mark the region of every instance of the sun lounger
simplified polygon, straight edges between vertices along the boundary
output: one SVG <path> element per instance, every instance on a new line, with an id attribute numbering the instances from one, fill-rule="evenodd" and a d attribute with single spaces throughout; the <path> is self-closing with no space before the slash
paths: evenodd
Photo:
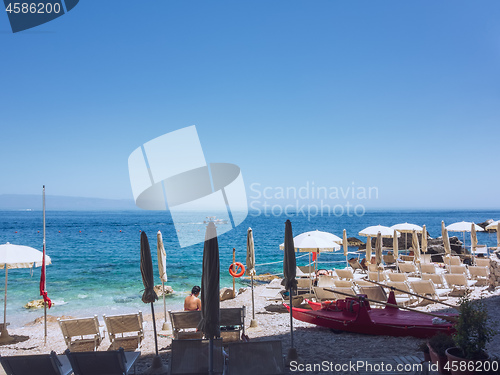
<path id="1" fill-rule="evenodd" d="M 383 283 L 383 282 L 387 281 L 387 279 L 385 273 L 382 271 L 377 272 L 373 272 L 369 271 L 368 274 L 368 276 L 369 280 L 370 280 Z"/>
<path id="2" fill-rule="evenodd" d="M 300 278 L 298 279 L 297 280 L 297 288 L 300 289 L 306 289 L 308 290 L 312 284 L 312 279 L 308 278 Z"/>
<path id="3" fill-rule="evenodd" d="M 208 374 L 209 368 L 209 340 L 194 339 L 180 340 L 176 340 L 172 340 L 171 349 L 170 374 L 173 375 L 204 375 Z M 214 373 L 217 374 L 222 374 L 224 370 L 224 359 L 222 349 L 222 339 L 214 339 L 214 351 L 213 355 Z M 256 357 L 254 360 L 259 361 Z"/>
<path id="4" fill-rule="evenodd" d="M 377 272 L 378 270 L 378 266 L 379 265 L 370 263 L 369 265 L 368 263 L 368 271 L 371 272 Z"/>
<path id="5" fill-rule="evenodd" d="M 484 266 L 489 267 L 490 265 L 490 259 L 488 258 L 476 258 L 476 265 L 479 266 Z"/>
<path id="6" fill-rule="evenodd" d="M 201 339 L 203 336 L 203 332 L 196 330 L 201 320 L 201 311 L 170 311 L 169 309 L 168 314 L 169 312 L 170 321 L 172 326 L 173 338 L 177 340 L 184 339 Z"/>
<path id="7" fill-rule="evenodd" d="M 389 281 L 394 282 L 406 282 L 408 281 L 408 277 L 407 274 L 403 273 L 402 273 L 391 272 L 387 274 Z"/>
<path id="8" fill-rule="evenodd" d="M 102 341 L 102 334 L 96 314 L 94 317 L 90 318 L 64 319 L 57 319 L 64 337 L 65 342 L 69 350 L 74 351 L 83 351 L 96 350 Z"/>
<path id="9" fill-rule="evenodd" d="M 246 312 L 246 307 L 242 306 L 241 308 L 220 308 L 220 315 L 221 337 L 223 339 L 224 343 L 232 341 L 239 341 L 243 332 L 244 335 L 244 324 Z"/>
<path id="10" fill-rule="evenodd" d="M 313 291 L 314 291 L 315 298 L 317 302 L 331 301 L 337 299 L 337 295 L 331 291 L 326 289 L 334 289 L 332 288 L 331 288 L 314 287 Z"/>
<path id="11" fill-rule="evenodd" d="M 334 280 L 333 283 L 333 288 L 341 287 L 346 288 L 351 288 L 354 286 L 352 280 Z"/>
<path id="12" fill-rule="evenodd" d="M 468 289 L 476 284 L 477 280 L 468 280 L 464 274 L 445 274 L 444 276 L 447 284 L 449 288 L 452 288 L 452 293 L 455 295 L 463 295 Z"/>
<path id="13" fill-rule="evenodd" d="M 405 262 L 413 262 L 414 258 L 414 256 L 412 255 L 400 255 L 400 258 Z"/>
<path id="14" fill-rule="evenodd" d="M 416 281 L 410 282 L 411 287 L 415 293 L 420 295 L 426 297 L 434 299 L 438 301 L 444 299 L 443 296 L 449 294 L 451 291 L 451 289 L 436 289 L 434 283 L 430 280 L 422 280 L 420 281 Z M 424 299 L 420 300 L 419 304 L 428 304 L 431 302 Z"/>
<path id="15" fill-rule="evenodd" d="M 444 259 L 444 263 L 449 266 L 457 266 L 462 265 L 462 262 L 459 256 L 445 256 Z"/>
<path id="16" fill-rule="evenodd" d="M 435 274 L 437 273 L 435 264 L 431 263 L 420 263 L 420 270 L 422 274 Z"/>
<path id="17" fill-rule="evenodd" d="M 353 280 L 355 278 L 351 269 L 337 269 L 336 272 L 337 276 L 341 279 Z"/>
<path id="18" fill-rule="evenodd" d="M 297 277 L 306 277 L 315 276 L 315 271 L 314 266 L 297 266 L 301 273 L 301 275 L 300 276 L 297 272 Z"/>
<path id="19" fill-rule="evenodd" d="M 396 263 L 396 259 L 393 254 L 386 254 L 388 255 L 383 255 L 382 258 L 385 264 L 389 265 L 392 264 Z"/>
<path id="20" fill-rule="evenodd" d="M 348 264 L 350 265 L 354 272 L 357 270 L 359 270 L 364 273 L 365 269 L 359 261 L 355 258 L 352 258 L 348 260 Z"/>
<path id="21" fill-rule="evenodd" d="M 478 281 L 478 285 L 484 285 L 488 283 L 489 276 L 490 272 L 489 267 L 483 266 L 469 266 L 468 268 L 471 278 Z"/>
<path id="22" fill-rule="evenodd" d="M 144 336 L 143 325 L 144 325 L 142 313 L 140 310 L 137 314 L 126 314 L 109 316 L 103 315 L 104 321 L 107 328 L 112 349 L 116 350 L 121 347 L 134 350 L 140 346 Z"/>
<path id="23" fill-rule="evenodd" d="M 226 375 L 280 375 L 285 373 L 282 351 L 282 344 L 280 340 L 269 340 L 267 341 L 254 341 L 243 343 L 229 344 L 228 349 L 229 358 Z"/>
<path id="24" fill-rule="evenodd" d="M 431 280 L 434 284 L 436 288 L 440 288 L 443 289 L 445 288 L 445 285 L 442 274 L 422 274 L 422 280 Z"/>
<path id="25" fill-rule="evenodd" d="M 418 272 L 417 268 L 416 268 L 414 263 L 410 262 L 399 262 L 398 265 L 400 272 L 406 273 L 409 275 L 408 276 L 417 274 Z"/>
<path id="26" fill-rule="evenodd" d="M 334 280 L 338 280 L 337 276 L 319 275 L 317 285 L 319 287 L 332 287 L 334 284 Z"/>
<path id="27" fill-rule="evenodd" d="M 410 290 L 409 286 L 408 286 L 407 282 L 395 281 L 388 281 L 387 284 L 388 289 L 391 290 L 391 287 L 394 288 L 394 292 L 397 304 L 403 306 L 407 306 L 417 302 L 417 298 L 409 294 Z"/>
<path id="28" fill-rule="evenodd" d="M 38 375 L 70 375 L 73 371 L 68 358 L 64 355 L 57 355 L 53 350 L 51 354 L 33 355 L 5 356 L 0 356 L 0 361 L 7 375 L 32 375 L 35 373 Z"/>
<path id="29" fill-rule="evenodd" d="M 453 274 L 462 274 L 467 275 L 467 267 L 464 265 L 452 265 L 448 267 L 448 273 Z"/>
<path id="30" fill-rule="evenodd" d="M 259 297 L 264 297 L 268 301 L 282 301 L 282 293 L 281 293 L 283 289 L 267 288 L 266 287 L 259 295 Z"/>
<path id="31" fill-rule="evenodd" d="M 125 352 L 122 347 L 118 350 L 114 351 L 82 352 L 72 352 L 66 349 L 65 353 L 69 360 L 73 369 L 75 375 L 127 375 L 132 367 L 134 365 L 134 375 L 135 373 L 135 364 L 140 355 L 140 352 Z"/>
<path id="32" fill-rule="evenodd" d="M 387 295 L 384 290 L 381 286 L 373 285 L 375 286 L 361 286 L 359 287 L 360 293 L 366 295 L 368 299 L 374 300 L 376 301 L 387 302 Z M 370 301 L 370 306 L 373 307 L 378 308 L 382 308 L 386 306 L 383 304 L 378 304 Z"/>

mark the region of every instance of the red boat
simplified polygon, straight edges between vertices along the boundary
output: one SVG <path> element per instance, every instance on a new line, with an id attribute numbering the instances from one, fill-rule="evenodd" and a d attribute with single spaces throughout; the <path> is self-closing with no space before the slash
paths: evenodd
<path id="1" fill-rule="evenodd" d="M 372 309 L 363 295 L 355 297 L 348 297 L 331 302 L 323 303 L 308 302 L 312 309 L 293 308 L 292 314 L 295 319 L 336 330 L 367 334 L 376 335 L 401 336 L 411 336 L 421 338 L 428 338 L 440 333 L 451 334 L 455 333 L 454 324 L 444 318 L 449 317 L 457 317 L 457 314 L 440 314 L 444 319 L 437 318 L 413 311 L 404 310 L 394 306 L 388 306 L 378 309 Z M 396 305 L 394 294 L 391 290 L 387 303 Z M 289 305 L 285 305 L 289 310 Z"/>

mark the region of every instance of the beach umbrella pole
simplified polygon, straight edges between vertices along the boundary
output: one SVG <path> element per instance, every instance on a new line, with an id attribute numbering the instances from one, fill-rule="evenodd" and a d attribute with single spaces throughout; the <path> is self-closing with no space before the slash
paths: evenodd
<path id="1" fill-rule="evenodd" d="M 289 288 L 290 308 L 290 318 L 291 338 L 291 348 L 289 349 L 288 356 L 288 361 L 292 360 L 297 359 L 297 352 L 294 346 L 293 325 L 293 312 L 292 314 L 293 306 L 293 301 L 292 303 L 293 297 L 293 288 Z"/>
<path id="2" fill-rule="evenodd" d="M 252 274 L 251 277 L 251 282 L 252 300 L 252 319 L 250 325 L 250 327 L 257 327 L 257 322 L 255 318 L 255 312 L 254 293 L 254 278 Z"/>
<path id="3" fill-rule="evenodd" d="M 45 184 L 43 187 L 43 249 L 44 251 L 42 256 L 45 257 L 46 236 L 46 232 L 45 209 Z M 47 342 L 47 304 L 44 298 L 43 303 L 44 301 L 44 344 L 48 343 Z M 45 276 L 43 290 L 46 291 L 46 282 L 45 265 L 45 261 L 43 264 L 44 268 L 43 271 Z"/>
<path id="4" fill-rule="evenodd" d="M 9 265 L 5 264 L 5 284 L 4 305 L 4 321 L 0 337 L 0 342 L 3 343 L 13 341 L 13 338 L 10 337 L 7 330 L 6 314 L 7 294 L 8 273 L 8 266 Z"/>
<path id="5" fill-rule="evenodd" d="M 164 281 L 162 281 L 162 289 L 163 299 L 164 315 L 164 326 L 167 322 L 166 317 L 166 305 L 165 294 L 165 290 Z M 162 328 L 165 329 L 165 327 Z"/>

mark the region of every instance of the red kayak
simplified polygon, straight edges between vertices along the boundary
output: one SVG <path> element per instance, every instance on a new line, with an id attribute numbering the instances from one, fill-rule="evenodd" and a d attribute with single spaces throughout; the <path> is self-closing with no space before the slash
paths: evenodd
<path id="1" fill-rule="evenodd" d="M 293 307 L 292 315 L 295 319 L 320 326 L 343 331 L 375 335 L 402 336 L 411 336 L 421 338 L 428 338 L 440 333 L 451 334 L 455 333 L 454 323 L 413 311 L 409 311 L 390 306 L 379 309 L 371 309 L 369 302 L 361 296 L 356 297 L 348 297 L 324 304 L 307 301 L 313 310 Z M 389 296 L 387 303 L 397 305 L 392 291 Z M 438 314 L 443 317 L 456 317 L 456 314 Z M 285 305 L 289 310 L 289 305 Z"/>

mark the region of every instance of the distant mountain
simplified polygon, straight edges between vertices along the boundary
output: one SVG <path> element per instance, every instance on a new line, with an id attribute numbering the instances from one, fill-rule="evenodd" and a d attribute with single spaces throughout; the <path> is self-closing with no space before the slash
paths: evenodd
<path id="1" fill-rule="evenodd" d="M 91 198 L 78 197 L 60 196 L 46 195 L 46 209 L 54 211 L 60 210 L 63 211 L 77 210 L 75 211 L 90 210 L 134 210 L 138 209 L 133 200 L 122 199 L 118 200 L 111 199 Z M 8 194 L 0 195 L 0 210 L 29 210 L 42 211 L 42 195 L 30 195 Z"/>

